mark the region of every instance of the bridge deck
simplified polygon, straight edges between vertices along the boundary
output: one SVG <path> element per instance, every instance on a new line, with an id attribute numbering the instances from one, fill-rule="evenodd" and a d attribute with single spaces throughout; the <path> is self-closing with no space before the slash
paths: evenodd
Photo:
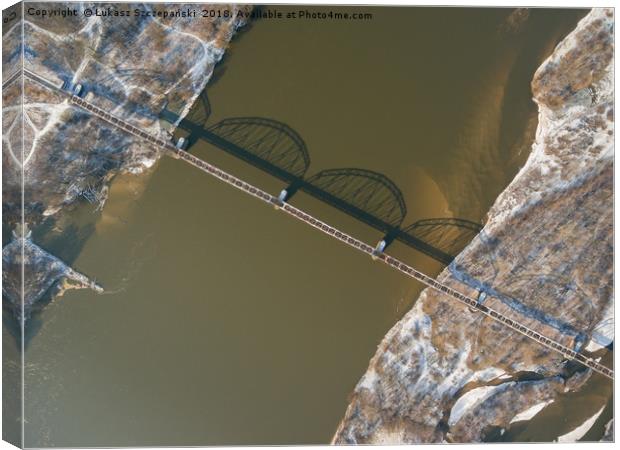
<path id="1" fill-rule="evenodd" d="M 32 72 L 24 71 L 26 76 L 66 95 L 71 103 L 124 131 L 163 148 L 171 155 L 268 204 L 279 207 L 280 210 L 332 237 L 366 254 L 433 289 L 450 297 L 519 333 L 560 354 L 566 358 L 576 361 L 593 370 L 611 379 L 615 376 L 613 370 L 592 359 L 540 334 L 534 330 L 487 306 L 449 286 L 434 279 L 393 257 L 383 253 L 376 255 L 373 247 L 317 219 L 301 210 L 287 203 L 282 204 L 276 197 L 226 172 L 183 150 L 176 148 L 172 143 L 145 132 L 85 100 L 61 90 Z"/>

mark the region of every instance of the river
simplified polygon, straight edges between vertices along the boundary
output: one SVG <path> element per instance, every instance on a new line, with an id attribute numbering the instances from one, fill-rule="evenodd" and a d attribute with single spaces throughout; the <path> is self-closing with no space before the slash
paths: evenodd
<path id="1" fill-rule="evenodd" d="M 69 291 L 45 307 L 30 324 L 26 349 L 26 446 L 88 446 L 261 444 L 327 444 L 347 406 L 347 399 L 387 330 L 412 306 L 422 286 L 177 160 L 165 158 L 146 174 L 117 176 L 103 212 L 96 212 L 87 204 L 75 211 L 75 223 L 89 233 L 82 246 L 73 250 L 72 267 L 97 279 L 108 292 Z M 532 9 L 526 19 L 506 9 L 420 8 L 365 8 L 374 18 L 360 21 L 260 20 L 250 23 L 233 41 L 207 90 L 213 111 L 209 123 L 235 116 L 270 117 L 286 123 L 302 136 L 313 159 L 309 173 L 336 167 L 358 167 L 382 172 L 401 188 L 409 209 L 405 224 L 429 217 L 460 217 L 482 223 L 488 208 L 526 160 L 536 126 L 536 109 L 528 87 L 534 71 L 586 11 Z M 190 151 L 276 194 L 282 183 L 202 142 Z M 377 242 L 379 233 L 300 193 L 292 203 L 368 242 Z M 433 276 L 442 269 L 438 263 L 397 243 L 389 251 Z M 61 256 L 70 253 L 71 241 L 50 241 L 43 235 L 37 237 L 44 247 Z M 281 6 L 283 12 L 300 8 Z"/>

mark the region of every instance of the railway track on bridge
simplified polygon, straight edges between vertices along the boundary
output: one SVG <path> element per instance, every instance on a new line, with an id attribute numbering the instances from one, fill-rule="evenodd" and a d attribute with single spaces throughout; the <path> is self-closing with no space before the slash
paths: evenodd
<path id="1" fill-rule="evenodd" d="M 399 260 L 384 253 L 377 253 L 374 247 L 343 232 L 293 206 L 262 190 L 175 146 L 171 142 L 153 135 L 142 130 L 77 96 L 69 94 L 52 83 L 25 69 L 25 75 L 47 87 L 51 87 L 66 96 L 71 104 L 75 105 L 104 121 L 132 135 L 164 149 L 173 157 L 184 161 L 204 172 L 278 209 L 359 251 L 366 254 L 434 290 L 448 296 L 517 332 L 570 360 L 576 361 L 593 370 L 613 380 L 614 376 L 613 370 L 588 357 L 549 338 L 464 294 L 457 290 L 432 278 Z"/>

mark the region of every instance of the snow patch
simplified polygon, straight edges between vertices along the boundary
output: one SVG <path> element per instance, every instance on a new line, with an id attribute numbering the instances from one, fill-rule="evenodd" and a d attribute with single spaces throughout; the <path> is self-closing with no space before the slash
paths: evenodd
<path id="1" fill-rule="evenodd" d="M 372 369 L 369 369 L 365 375 L 362 378 L 358 384 L 356 389 L 360 389 L 364 388 L 367 389 L 372 390 L 373 387 L 378 377 L 376 371 Z"/>
<path id="2" fill-rule="evenodd" d="M 572 431 L 568 433 L 558 437 L 557 441 L 566 443 L 575 442 L 580 439 L 589 431 L 603 411 L 605 407 L 604 405 L 596 414 L 588 419 L 583 423 Z"/>
<path id="3" fill-rule="evenodd" d="M 505 389 L 507 385 L 513 385 L 516 383 L 513 382 L 494 386 L 484 386 L 473 389 L 460 397 L 452 408 L 448 422 L 449 426 L 452 426 L 458 422 L 464 414 L 487 399 L 497 391 Z"/>
<path id="4" fill-rule="evenodd" d="M 603 346 L 611 344 L 614 340 L 615 331 L 614 326 L 614 302 L 613 299 L 608 302 L 606 307 L 599 322 L 594 328 L 593 335 L 598 336 L 599 340 L 591 339 L 586 348 L 587 351 L 594 352 L 603 348 Z"/>
<path id="5" fill-rule="evenodd" d="M 539 403 L 523 411 L 515 416 L 510 422 L 510 424 L 514 423 L 514 422 L 530 420 L 535 416 L 549 404 L 553 403 L 553 399 L 548 401 Z"/>

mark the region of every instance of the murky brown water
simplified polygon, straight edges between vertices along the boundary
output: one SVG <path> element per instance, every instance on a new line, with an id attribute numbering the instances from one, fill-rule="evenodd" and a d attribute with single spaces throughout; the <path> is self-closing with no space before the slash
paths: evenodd
<path id="1" fill-rule="evenodd" d="M 381 338 L 413 303 L 421 286 L 178 161 L 164 158 L 149 175 L 117 177 L 103 213 L 93 213 L 89 205 L 76 213 L 76 222 L 90 225 L 92 233 L 76 252 L 73 267 L 96 278 L 109 291 L 102 297 L 87 291 L 70 291 L 46 307 L 33 323 L 26 351 L 26 446 L 174 445 L 328 443 L 346 407 L 347 397 L 364 371 Z M 534 10 L 523 24 L 506 21 L 510 10 L 391 8 L 364 8 L 374 14 L 373 21 L 347 22 L 264 20 L 253 23 L 233 43 L 209 93 L 214 121 L 231 116 L 263 116 L 283 121 L 302 134 L 312 157 L 311 173 L 333 167 L 360 167 L 382 172 L 396 182 L 405 195 L 409 212 L 405 223 L 424 218 L 453 215 L 479 221 L 525 160 L 536 124 L 536 109 L 530 100 L 529 85 L 533 72 L 562 36 L 572 29 L 583 11 Z M 192 151 L 275 193 L 283 187 L 279 182 L 203 143 Z M 293 202 L 366 241 L 377 242 L 380 234 L 301 194 Z M 430 274 L 438 273 L 439 264 L 396 243 L 391 251 Z M 63 243 L 49 243 L 60 252 Z"/>

